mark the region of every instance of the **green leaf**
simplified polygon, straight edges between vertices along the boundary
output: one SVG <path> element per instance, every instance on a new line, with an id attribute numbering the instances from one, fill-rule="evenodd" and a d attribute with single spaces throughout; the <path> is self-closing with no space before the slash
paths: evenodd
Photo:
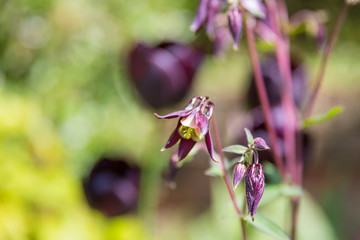
<path id="1" fill-rule="evenodd" d="M 245 130 L 247 138 L 248 143 L 250 146 L 253 142 L 253 137 L 249 129 L 245 128 Z"/>
<path id="2" fill-rule="evenodd" d="M 279 240 L 290 240 L 290 239 L 281 228 L 269 219 L 263 215 L 259 213 L 257 213 L 255 217 L 255 221 L 253 222 L 250 217 L 241 220 L 245 221 L 248 224 L 260 231 L 269 235 Z"/>
<path id="3" fill-rule="evenodd" d="M 223 149 L 224 152 L 229 152 L 239 154 L 244 154 L 248 149 L 248 148 L 242 145 L 230 145 L 232 146 L 228 146 Z"/>
<path id="4" fill-rule="evenodd" d="M 327 112 L 323 114 L 308 118 L 303 120 L 302 125 L 303 128 L 305 128 L 311 125 L 319 124 L 327 121 L 341 113 L 343 111 L 343 107 L 339 106 L 335 106 Z"/>

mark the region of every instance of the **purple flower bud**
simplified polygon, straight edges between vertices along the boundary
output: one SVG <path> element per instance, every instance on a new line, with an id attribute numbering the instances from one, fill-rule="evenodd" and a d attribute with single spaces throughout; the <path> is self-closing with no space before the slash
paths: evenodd
<path id="1" fill-rule="evenodd" d="M 268 145 L 266 143 L 264 139 L 260 137 L 258 137 L 254 139 L 254 145 L 255 149 L 260 151 L 265 150 L 266 150 L 270 149 Z"/>
<path id="2" fill-rule="evenodd" d="M 228 21 L 230 29 L 234 42 L 233 48 L 236 49 L 238 49 L 238 45 L 239 39 L 241 35 L 242 27 L 242 15 L 240 6 L 233 6 L 229 8 L 228 15 Z"/>
<path id="3" fill-rule="evenodd" d="M 203 60 L 204 54 L 189 45 L 169 42 L 165 42 L 155 47 L 151 47 L 144 44 L 138 44 L 130 51 L 129 60 L 129 77 L 142 98 L 151 106 L 155 108 L 170 106 L 180 101 L 186 94 L 190 88 L 197 70 Z"/>
<path id="4" fill-rule="evenodd" d="M 254 216 L 256 213 L 257 208 L 264 191 L 265 181 L 264 173 L 263 172 L 263 168 L 261 164 L 251 164 L 247 170 L 245 177 L 246 193 L 247 203 L 248 209 L 248 213 L 251 214 L 252 219 L 254 222 Z"/>
<path id="5" fill-rule="evenodd" d="M 246 170 L 246 167 L 244 163 L 242 162 L 239 163 L 235 165 L 233 172 L 233 186 L 235 190 L 236 188 L 243 178 L 245 174 Z"/>
<path id="6" fill-rule="evenodd" d="M 140 167 L 130 165 L 122 159 L 113 159 L 103 158 L 94 166 L 89 175 L 84 181 L 83 185 L 86 198 L 90 206 L 100 211 L 105 215 L 109 217 L 113 217 L 132 212 L 137 209 L 138 203 L 140 180 Z"/>

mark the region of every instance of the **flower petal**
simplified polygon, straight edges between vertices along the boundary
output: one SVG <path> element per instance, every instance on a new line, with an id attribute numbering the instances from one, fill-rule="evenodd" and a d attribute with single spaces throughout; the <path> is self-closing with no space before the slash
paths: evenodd
<path id="1" fill-rule="evenodd" d="M 210 156 L 215 162 L 220 162 L 216 160 L 214 156 L 214 153 L 212 141 L 210 133 L 210 131 L 208 131 L 208 132 L 205 136 L 205 140 L 208 152 Z"/>
<path id="2" fill-rule="evenodd" d="M 156 113 L 154 113 L 155 117 L 157 117 L 159 119 L 169 119 L 179 117 L 184 117 L 190 114 L 191 110 L 180 110 L 182 111 L 177 111 L 164 116 L 161 116 Z"/>
<path id="3" fill-rule="evenodd" d="M 264 18 L 265 16 L 265 8 L 261 1 L 262 0 L 242 0 L 241 3 L 246 10 L 254 16 L 261 18 Z"/>
<path id="4" fill-rule="evenodd" d="M 177 126 L 168 140 L 166 144 L 161 150 L 162 151 L 163 151 L 171 147 L 176 144 L 181 137 L 180 136 L 178 132 L 178 130 L 181 124 L 179 119 Z"/>
<path id="5" fill-rule="evenodd" d="M 191 30 L 195 32 L 199 30 L 202 24 L 203 24 L 207 17 L 208 8 L 209 0 L 201 0 L 200 4 L 198 8 L 197 14 L 195 18 L 195 19 L 190 27 Z"/>
<path id="6" fill-rule="evenodd" d="M 200 131 L 202 136 L 206 135 L 209 130 L 209 120 L 205 115 L 200 112 L 199 112 L 195 115 L 195 119 L 196 127 L 199 128 Z"/>
<path id="7" fill-rule="evenodd" d="M 186 139 L 182 138 L 180 142 L 178 153 L 178 155 L 179 161 L 180 161 L 186 157 L 191 150 L 195 144 L 196 142 L 191 139 Z"/>

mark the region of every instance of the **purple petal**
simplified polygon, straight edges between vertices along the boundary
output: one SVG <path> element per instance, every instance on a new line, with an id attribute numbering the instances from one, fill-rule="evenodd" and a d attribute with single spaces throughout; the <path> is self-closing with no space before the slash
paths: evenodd
<path id="1" fill-rule="evenodd" d="M 163 151 L 171 147 L 176 144 L 181 137 L 180 136 L 178 132 L 178 130 L 181 124 L 179 119 L 177 126 L 168 140 L 166 144 L 161 150 L 162 151 Z"/>
<path id="2" fill-rule="evenodd" d="M 241 9 L 239 6 L 233 7 L 231 7 L 228 12 L 228 21 L 230 29 L 234 42 L 234 49 L 238 49 L 238 43 L 241 35 L 242 27 L 242 18 Z"/>
<path id="3" fill-rule="evenodd" d="M 169 119 L 179 117 L 184 117 L 190 114 L 191 110 L 182 110 L 180 111 L 174 112 L 164 116 L 161 116 L 155 113 L 153 114 L 159 119 Z"/>
<path id="4" fill-rule="evenodd" d="M 220 4 L 220 0 L 210 0 L 208 11 L 207 21 L 206 30 L 207 34 L 211 36 L 215 35 L 214 34 L 214 31 L 216 15 L 218 11 Z"/>
<path id="5" fill-rule="evenodd" d="M 199 128 L 202 135 L 202 136 L 206 135 L 209 130 L 209 120 L 205 115 L 200 112 L 198 112 L 195 116 L 195 122 L 197 127 Z"/>
<path id="6" fill-rule="evenodd" d="M 193 97 L 185 108 L 185 110 L 193 110 L 195 104 L 198 99 L 202 99 L 200 98 L 202 97 L 197 96 Z"/>
<path id="7" fill-rule="evenodd" d="M 215 159 L 214 154 L 214 153 L 212 141 L 210 133 L 210 131 L 208 131 L 208 132 L 205 136 L 205 140 L 208 152 L 211 158 L 216 162 L 219 162 Z"/>
<path id="8" fill-rule="evenodd" d="M 179 161 L 180 161 L 186 157 L 191 150 L 195 144 L 196 142 L 191 139 L 187 139 L 181 138 L 180 144 L 179 146 L 178 155 Z"/>
<path id="9" fill-rule="evenodd" d="M 203 24 L 207 17 L 208 8 L 209 0 L 201 0 L 200 4 L 198 8 L 197 14 L 195 18 L 195 19 L 190 27 L 191 30 L 195 32 L 196 31 L 198 31 L 202 24 Z"/>
<path id="10" fill-rule="evenodd" d="M 261 18 L 264 18 L 265 16 L 265 8 L 263 4 L 262 4 L 260 0 L 242 0 L 241 2 L 243 7 L 250 13 L 254 16 Z"/>

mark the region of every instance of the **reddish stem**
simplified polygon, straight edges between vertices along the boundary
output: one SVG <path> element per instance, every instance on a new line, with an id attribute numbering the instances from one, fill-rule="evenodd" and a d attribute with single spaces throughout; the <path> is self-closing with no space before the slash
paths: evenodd
<path id="1" fill-rule="evenodd" d="M 241 216 L 241 211 L 236 201 L 236 197 L 231 184 L 230 177 L 227 170 L 226 171 L 225 162 L 225 158 L 222 150 L 222 146 L 220 138 L 218 131 L 217 124 L 214 116 L 213 115 L 212 122 L 216 146 L 217 149 L 220 157 L 221 163 L 221 169 L 223 172 L 223 178 L 230 196 L 235 209 L 238 215 Z M 241 225 L 243 237 L 244 240 L 247 240 L 245 225 L 244 221 L 241 218 Z"/>
<path id="2" fill-rule="evenodd" d="M 256 48 L 255 43 L 253 28 L 250 24 L 248 19 L 245 16 L 245 25 L 247 40 L 251 62 L 254 73 L 255 78 L 255 82 L 261 105 L 262 110 L 264 115 L 266 128 L 269 135 L 270 140 L 272 147 L 272 151 L 276 164 L 281 175 L 284 177 L 283 164 L 282 159 L 280 153 L 280 148 L 277 139 L 277 137 L 271 113 L 270 106 L 265 86 L 263 76 L 261 70 Z"/>
<path id="3" fill-rule="evenodd" d="M 228 172 L 226 169 L 225 164 L 225 160 L 224 155 L 222 149 L 221 141 L 219 135 L 215 118 L 213 115 L 212 122 L 213 128 L 215 141 L 219 156 L 220 156 L 221 164 L 221 169 L 223 173 L 223 178 L 225 182 L 226 186 L 236 211 L 239 216 L 241 215 L 241 211 L 237 204 L 236 199 L 236 197 L 232 188 L 232 186 Z"/>
<path id="4" fill-rule="evenodd" d="M 276 56 L 279 70 L 283 83 L 283 87 L 281 90 L 282 106 L 286 123 L 284 126 L 285 149 L 286 167 L 286 171 L 296 183 L 297 170 L 296 147 L 296 133 L 299 126 L 299 121 L 297 117 L 297 112 L 293 98 L 293 91 L 291 69 L 290 50 L 289 41 L 282 33 L 280 26 L 281 16 L 284 21 L 288 21 L 287 13 L 284 1 L 279 3 L 278 3 L 273 0 L 267 0 L 266 3 L 269 10 L 270 23 L 276 37 Z M 282 5 L 283 9 L 279 9 Z"/>

